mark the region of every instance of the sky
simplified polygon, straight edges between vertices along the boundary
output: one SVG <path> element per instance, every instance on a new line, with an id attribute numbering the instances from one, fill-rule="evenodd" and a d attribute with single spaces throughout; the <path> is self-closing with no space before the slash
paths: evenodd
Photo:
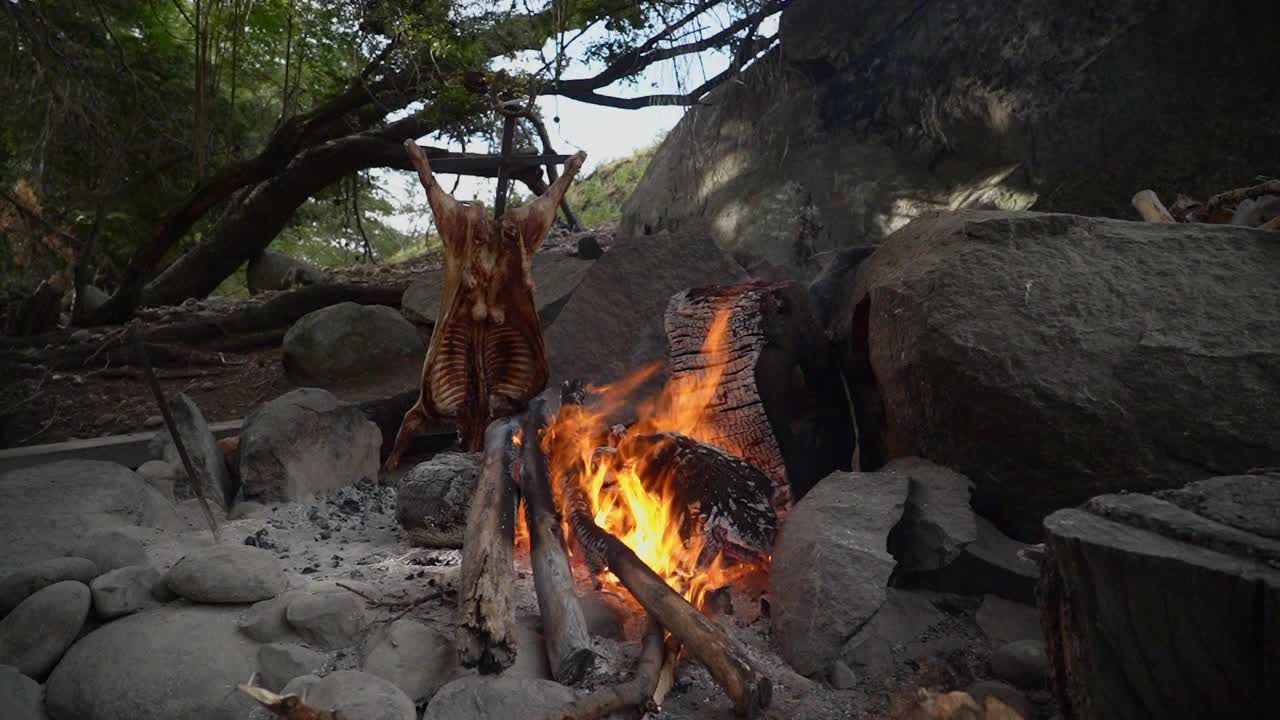
<path id="1" fill-rule="evenodd" d="M 625 157 L 660 140 L 682 117 L 687 108 L 668 106 L 629 110 L 604 107 L 552 96 L 537 99 L 555 150 L 562 155 L 584 150 L 589 155 L 579 176 L 583 178 L 600 165 Z M 603 89 L 602 93 L 626 97 L 662 93 L 683 93 L 724 70 L 729 64 L 729 54 L 719 51 L 709 51 L 649 66 L 634 84 L 620 82 Z M 414 174 L 383 169 L 376 176 L 396 204 L 419 203 L 426 199 Z M 481 198 L 487 206 L 492 206 L 496 189 L 496 179 L 463 177 L 454 196 L 462 200 Z M 424 234 L 431 224 L 427 213 L 401 213 L 383 218 L 392 226 L 406 233 Z M 531 52 L 514 60 L 504 59 L 493 64 L 495 69 L 535 71 L 544 64 L 539 54 Z M 588 77 L 601 69 L 603 65 L 575 62 L 563 71 L 563 78 Z M 423 143 L 458 150 L 462 149 L 436 137 L 428 136 L 418 140 Z M 599 39 L 605 32 L 588 31 L 575 45 L 579 50 L 593 39 Z M 776 15 L 761 26 L 760 33 L 766 35 L 777 30 Z M 447 189 L 453 189 L 456 175 L 440 175 L 440 182 Z M 708 16 L 705 23 L 711 33 L 720 27 L 718 18 Z M 554 39 L 543 51 L 549 59 L 555 53 Z M 574 54 L 571 46 L 565 54 Z"/>

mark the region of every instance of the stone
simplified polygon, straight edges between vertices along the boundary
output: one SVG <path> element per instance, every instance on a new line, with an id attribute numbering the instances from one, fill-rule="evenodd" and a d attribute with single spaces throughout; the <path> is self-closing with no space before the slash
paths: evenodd
<path id="1" fill-rule="evenodd" d="M 291 326 L 284 338 L 282 356 L 285 369 L 292 381 L 300 385 L 325 386 L 350 378 L 368 374 L 371 368 L 421 362 L 426 349 L 416 328 L 394 308 L 378 305 L 363 305 L 352 302 L 343 302 L 308 313 Z"/>
<path id="2" fill-rule="evenodd" d="M 968 478 L 920 458 L 897 458 L 885 465 L 880 471 L 905 475 L 909 480 L 909 492 L 902 520 L 889 535 L 889 548 L 903 572 L 940 570 L 957 558 L 968 544 L 977 539 L 977 518 L 969 504 L 971 484 Z"/>
<path id="3" fill-rule="evenodd" d="M 770 576 L 771 618 L 775 637 L 783 656 L 799 674 L 809 676 L 826 671 L 838 657 L 845 642 L 880 609 L 886 598 L 886 585 L 896 563 L 887 550 L 887 535 L 902 515 L 908 492 L 907 478 L 895 474 L 835 472 L 821 481 L 788 513 L 776 543 Z"/>
<path id="4" fill-rule="evenodd" d="M 145 418 L 143 422 L 143 427 L 150 429 L 158 428 L 164 424 L 163 416 L 159 415 L 150 415 Z"/>
<path id="5" fill-rule="evenodd" d="M 619 235 L 632 236 L 706 228 L 726 252 L 809 272 L 824 254 L 846 246 L 872 244 L 923 212 L 973 207 L 1026 208 L 1137 219 L 1129 201 L 1136 188 L 1155 188 L 1168 203 L 1176 191 L 1203 199 L 1268 172 L 1264 158 L 1280 157 L 1280 103 L 1234 69 L 1274 65 L 1272 41 L 1260 26 L 1239 30 L 1235 11 L 1206 5 L 1173 17 L 1148 3 L 1112 3 L 1103 11 L 1082 15 L 1059 3 L 1020 3 L 1012 9 L 998 0 L 956 4 L 899 5 L 860 0 L 812 0 L 789 5 L 781 14 L 778 46 L 688 111 L 654 153 L 639 184 L 623 204 Z M 1151 52 L 1173 39 L 1198 56 L 1193 70 L 1150 62 Z M 1198 103 L 1194 87 L 1220 87 L 1224 111 Z M 1008 43 L 1030 28 L 1048 28 L 1044 41 Z M 1143 147 L 1185 147 L 1186 151 L 1155 159 Z M 1128 27 L 1122 47 L 1109 33 Z M 833 18 L 860 18 L 851 30 Z M 1186 167 L 1207 168 L 1188 180 Z M 1280 19 L 1270 6 L 1261 21 Z M 1242 155 L 1232 151 L 1244 145 L 1257 150 Z"/>
<path id="6" fill-rule="evenodd" d="M 401 618 L 369 637 L 360 651 L 360 664 L 363 671 L 382 678 L 394 684 L 416 703 L 426 702 L 459 672 L 457 651 L 451 639 L 433 628 L 411 618 Z"/>
<path id="7" fill-rule="evenodd" d="M 200 478 L 206 498 L 224 509 L 231 507 L 238 490 L 238 483 L 228 470 L 224 455 L 201 410 L 186 393 L 179 393 L 168 400 L 170 412 L 191 462 Z M 167 430 L 159 432 L 160 439 L 156 441 L 162 448 L 163 460 L 171 466 L 170 484 L 171 490 L 180 499 L 194 497 L 180 455 Z M 159 467 L 152 471 L 159 474 Z M 139 475 L 143 474 L 140 466 Z"/>
<path id="8" fill-rule="evenodd" d="M 339 589 L 328 589 L 318 591 L 301 593 L 290 602 L 286 609 L 286 619 L 290 626 L 309 644 L 325 650 L 333 650 L 349 647 L 357 643 L 368 627 L 369 621 L 362 600 L 353 593 Z"/>
<path id="9" fill-rule="evenodd" d="M 631 610 L 624 600 L 612 593 L 600 590 L 593 590 L 579 596 L 579 602 L 589 631 L 592 635 L 617 640 L 623 640 L 626 626 L 626 619 Z"/>
<path id="10" fill-rule="evenodd" d="M 1025 557 L 1030 546 L 1010 539 L 984 518 L 976 516 L 977 536 L 975 541 L 965 546 L 957 558 L 941 570 L 904 575 L 900 580 L 904 584 L 922 586 L 945 592 L 973 595 L 992 594 L 1023 605 L 1036 603 L 1036 585 L 1039 575 L 1037 564 Z"/>
<path id="11" fill-rule="evenodd" d="M 1030 701 L 1020 690 L 1004 682 L 987 680 L 974 683 L 967 690 L 968 694 L 972 697 L 981 705 L 986 697 L 994 697 L 1017 712 L 1021 718 L 1033 718 L 1033 709 Z"/>
<path id="12" fill-rule="evenodd" d="M 1015 641 L 996 648 L 991 655 L 990 663 L 993 674 L 998 678 L 1019 687 L 1036 689 L 1044 687 L 1047 679 L 1048 669 L 1048 662 L 1043 641 L 1036 639 Z"/>
<path id="13" fill-rule="evenodd" d="M 80 300 L 81 312 L 87 316 L 96 312 L 110 297 L 105 291 L 93 285 L 84 285 L 82 289 L 83 296 Z"/>
<path id="14" fill-rule="evenodd" d="M 1224 225 L 1131 222 L 1043 213 L 1006 213 L 973 210 L 924 216 L 890 236 L 859 270 L 848 303 L 832 324 L 839 344 L 849 353 L 866 346 L 885 412 L 884 443 L 890 457 L 920 456 L 975 479 L 974 508 L 1016 540 L 1039 542 L 1043 517 L 1059 508 L 1075 506 L 1100 493 L 1153 491 L 1259 467 L 1280 466 L 1280 426 L 1272 420 L 1280 398 L 1280 373 L 1262 369 L 1280 367 L 1280 284 L 1260 259 L 1274 250 L 1274 241 L 1266 232 Z M 1027 443 L 1026 429 L 1059 428 Z"/>
<path id="15" fill-rule="evenodd" d="M 1209 717 L 1247 717 L 1269 704 L 1280 678 L 1274 659 L 1278 645 L 1274 619 L 1280 616 L 1280 542 L 1274 538 L 1280 519 L 1254 510 L 1272 504 L 1280 491 L 1280 474 L 1254 474 L 1247 482 L 1232 478 L 1194 483 L 1186 494 L 1168 493 L 1188 506 L 1140 493 L 1101 495 L 1079 507 L 1057 511 L 1045 520 L 1046 548 L 1040 591 L 1045 644 L 1057 702 L 1083 718 L 1157 717 L 1175 720 Z"/>
<path id="16" fill-rule="evenodd" d="M 393 684 L 377 676 L 355 670 L 342 670 L 325 675 L 318 683 L 307 686 L 306 701 L 310 705 L 331 710 L 343 720 L 417 720 L 417 710 L 412 700 Z"/>
<path id="17" fill-rule="evenodd" d="M 451 682 L 440 689 L 428 704 L 422 720 L 523 720 L 547 715 L 577 697 L 572 689 L 550 680 L 514 677 L 505 674 L 496 676 L 467 676 Z"/>
<path id="18" fill-rule="evenodd" d="M 169 589 L 178 596 L 194 602 L 209 603 L 251 603 L 269 599 L 283 592 L 288 587 L 284 566 L 274 554 L 266 550 L 241 544 L 233 545 L 222 545 L 196 550 L 181 558 L 168 572 L 165 582 Z"/>
<path id="19" fill-rule="evenodd" d="M 830 682 L 833 687 L 839 690 L 849 690 L 857 687 L 858 679 L 857 675 L 847 664 L 838 659 L 833 665 L 830 674 Z"/>
<path id="20" fill-rule="evenodd" d="M 246 285 L 251 294 L 267 291 L 287 290 L 299 286 L 324 283 L 326 277 L 323 271 L 304 261 L 270 250 L 266 250 L 251 259 L 246 267 Z"/>
<path id="21" fill-rule="evenodd" d="M 603 255 L 605 251 L 597 237 L 593 235 L 587 235 L 579 238 L 576 245 L 575 256 L 581 259 L 588 260 L 593 260 L 598 259 Z"/>
<path id="22" fill-rule="evenodd" d="M 840 651 L 841 660 L 856 672 L 877 673 L 892 667 L 894 660 L 894 651 L 915 640 L 943 619 L 943 615 L 926 596 L 890 587 L 886 592 L 886 600 L 869 620 L 857 630 Z"/>
<path id="23" fill-rule="evenodd" d="M 502 672 L 503 676 L 519 678 L 551 680 L 553 676 L 546 653 L 544 637 L 540 629 L 540 619 L 536 616 L 517 616 L 515 625 L 516 657 L 513 663 Z"/>
<path id="24" fill-rule="evenodd" d="M 400 312 L 410 322 L 425 329 L 433 327 L 437 319 L 443 292 L 443 281 L 444 271 L 439 269 L 419 273 L 406 289 L 401 299 Z"/>
<path id="25" fill-rule="evenodd" d="M 557 321 L 545 333 L 551 373 L 550 388 L 567 378 L 592 378 L 601 383 L 622 378 L 650 362 L 667 363 L 668 347 L 663 320 L 670 296 L 687 288 L 740 282 L 748 276 L 703 234 L 654 237 L 618 239 L 574 290 L 557 317 Z"/>
<path id="26" fill-rule="evenodd" d="M 115 569 L 96 578 L 89 584 L 94 612 L 99 619 L 108 620 L 137 612 L 153 604 L 157 598 L 157 589 L 164 585 L 160 573 L 149 565 L 134 565 Z"/>
<path id="27" fill-rule="evenodd" d="M 44 707 L 43 690 L 39 683 L 10 666 L 0 664 L 0 708 L 4 708 L 5 716 L 8 720 L 49 720 Z"/>
<path id="28" fill-rule="evenodd" d="M 298 500 L 377 477 L 382 436 L 377 426 L 367 420 L 358 406 L 341 402 L 329 392 L 315 388 L 300 388 L 264 404 L 252 412 L 245 420 L 240 437 L 240 468 L 243 492 L 246 499 L 267 503 Z"/>
<path id="29" fill-rule="evenodd" d="M 45 560 L 16 570 L 0 579 L 0 617 L 6 615 L 33 594 L 44 588 L 59 582 L 71 580 L 87 584 L 99 574 L 97 567 L 93 562 L 85 558 L 75 557 L 64 557 Z"/>
<path id="30" fill-rule="evenodd" d="M 210 606 L 168 606 L 154 608 L 108 623 L 78 641 L 54 670 L 46 686 L 46 704 L 52 717 L 82 720 L 171 720 L 175 718 L 200 718 L 204 720 L 244 720 L 256 704 L 234 688 L 248 680 L 256 668 L 257 646 L 235 631 L 234 610 Z"/>
<path id="31" fill-rule="evenodd" d="M 431 459 L 415 466 L 401 478 L 397 487 L 397 520 L 415 546 L 442 548 L 461 548 L 470 500 L 479 477 L 480 457 L 478 453 L 458 453 L 449 452 L 438 454 Z"/>
<path id="32" fill-rule="evenodd" d="M 30 596 L 0 621 L 0 664 L 13 666 L 22 673 L 37 680 L 44 679 L 75 640 L 88 616 L 91 600 L 89 588 L 81 582 L 63 581 L 49 586 Z"/>
<path id="33" fill-rule="evenodd" d="M 1031 639 L 1042 640 L 1039 611 L 1033 606 L 1011 602 L 995 595 L 985 595 L 975 617 L 975 621 L 994 648 L 1017 641 Z"/>
<path id="34" fill-rule="evenodd" d="M 94 563 L 100 574 L 124 567 L 148 563 L 146 551 L 140 542 L 130 535 L 120 530 L 104 530 L 87 534 L 71 551 L 71 555 L 85 558 Z"/>
<path id="35" fill-rule="evenodd" d="M 66 555 L 93 531 L 133 525 L 175 530 L 181 527 L 172 506 L 134 472 L 120 465 L 99 461 L 67 460 L 11 470 L 0 475 L 0 546 L 5 550 L 0 556 L 0 577 L 37 562 Z"/>
<path id="36" fill-rule="evenodd" d="M 237 627 L 248 637 L 260 643 L 269 643 L 298 638 L 295 632 L 287 622 L 286 613 L 289 604 L 303 593 L 291 590 L 270 599 L 255 603 L 247 609 L 237 622 Z"/>
<path id="37" fill-rule="evenodd" d="M 319 671 L 328 662 L 328 656 L 315 650 L 293 643 L 272 643 L 260 646 L 257 657 L 261 686 L 269 689 L 279 691 L 292 679 Z"/>
<path id="38" fill-rule="evenodd" d="M 149 460 L 137 468 L 136 472 L 146 483 L 171 502 L 175 501 L 175 486 L 179 476 L 179 471 L 177 466 L 164 460 Z"/>

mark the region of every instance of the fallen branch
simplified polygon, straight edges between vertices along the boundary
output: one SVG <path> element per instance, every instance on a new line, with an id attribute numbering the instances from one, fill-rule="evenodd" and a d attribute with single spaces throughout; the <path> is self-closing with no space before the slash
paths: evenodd
<path id="1" fill-rule="evenodd" d="M 338 720 L 337 716 L 331 711 L 320 710 L 306 705 L 298 695 L 280 695 L 274 692 L 253 685 L 254 678 L 250 678 L 249 683 L 238 685 L 238 689 L 278 717 L 287 720 Z"/>
<path id="2" fill-rule="evenodd" d="M 1280 179 L 1272 179 L 1247 187 L 1223 192 L 1211 197 L 1203 207 L 1198 209 L 1196 220 L 1202 221 L 1211 220 L 1221 210 L 1227 207 L 1237 205 L 1245 200 L 1268 195 L 1280 195 Z"/>
<path id="3" fill-rule="evenodd" d="M 633 677 L 623 683 L 598 689 L 586 696 L 569 703 L 548 716 L 548 720 L 598 720 L 618 711 L 635 708 L 643 712 L 656 712 L 655 695 L 664 666 L 665 650 L 665 633 L 660 625 L 650 616 L 642 643 L 641 651 Z"/>

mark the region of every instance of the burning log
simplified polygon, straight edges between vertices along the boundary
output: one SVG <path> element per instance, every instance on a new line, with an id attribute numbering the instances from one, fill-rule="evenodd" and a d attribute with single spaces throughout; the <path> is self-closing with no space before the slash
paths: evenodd
<path id="1" fill-rule="evenodd" d="M 586 622 L 574 588 L 574 581 L 564 541 L 561 517 L 556 507 L 550 480 L 548 461 L 539 444 L 539 437 L 546 424 L 545 403 L 535 400 L 526 416 L 523 432 L 520 488 L 523 494 L 525 515 L 530 537 L 530 554 L 536 594 L 543 624 L 547 655 L 556 681 L 568 685 L 577 684 L 588 672 L 596 660 Z"/>
<path id="2" fill-rule="evenodd" d="M 465 667 L 479 667 L 481 674 L 497 673 L 510 666 L 516 655 L 513 590 L 515 584 L 514 541 L 518 495 L 512 476 L 516 452 L 514 437 L 520 425 L 520 418 L 502 418 L 492 422 L 486 431 L 480 476 L 469 507 L 465 533 L 461 568 L 459 642 L 461 660 Z"/>
<path id="3" fill-rule="evenodd" d="M 670 660 L 673 668 L 675 656 L 666 654 L 665 633 L 661 626 L 650 617 L 642 643 L 642 648 L 634 676 L 626 682 L 603 688 L 570 703 L 549 716 L 546 720 L 598 720 L 616 712 L 630 708 L 636 708 L 646 712 L 656 711 L 660 699 L 656 696 L 662 676 L 662 671 L 667 665 L 663 660 Z"/>
<path id="4" fill-rule="evenodd" d="M 669 344 L 673 384 L 694 384 L 711 374 L 720 374 L 714 397 L 708 405 L 697 437 L 744 459 L 764 472 L 775 483 L 773 506 L 781 512 L 832 470 L 849 467 L 855 437 L 848 403 L 838 369 L 830 359 L 827 339 L 806 291 L 794 284 L 756 284 L 727 287 L 695 288 L 673 296 L 667 308 L 665 326 Z M 723 339 L 715 342 L 715 333 L 723 333 Z"/>

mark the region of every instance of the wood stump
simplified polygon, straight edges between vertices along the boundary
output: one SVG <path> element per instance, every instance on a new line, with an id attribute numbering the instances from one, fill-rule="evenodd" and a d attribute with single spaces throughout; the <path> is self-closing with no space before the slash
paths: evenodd
<path id="1" fill-rule="evenodd" d="M 774 506 L 782 512 L 831 471 L 849 468 L 854 442 L 854 432 L 843 384 L 829 352 L 828 342 L 806 291 L 793 283 L 755 284 L 690 289 L 672 297 L 665 318 L 673 379 L 718 368 L 724 373 L 705 415 L 705 440 L 750 462 L 768 475 L 775 485 Z M 707 336 L 718 313 L 729 312 L 725 352 L 704 352 Z"/>
<path id="2" fill-rule="evenodd" d="M 1219 717 L 1264 717 L 1272 714 L 1274 688 L 1280 687 L 1280 501 L 1280 475 L 1248 475 L 1208 479 L 1156 497 L 1141 494 L 1105 495 L 1093 498 L 1082 508 L 1057 511 L 1045 520 L 1048 548 L 1040 590 L 1052 685 L 1066 719 L 1099 720 L 1146 717 L 1167 720 Z"/>

